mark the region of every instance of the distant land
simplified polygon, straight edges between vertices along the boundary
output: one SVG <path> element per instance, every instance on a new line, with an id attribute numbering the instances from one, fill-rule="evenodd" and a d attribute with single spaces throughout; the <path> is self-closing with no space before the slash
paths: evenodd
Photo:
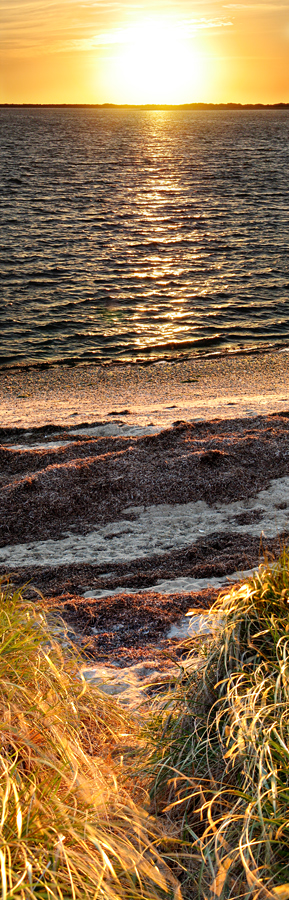
<path id="1" fill-rule="evenodd" d="M 279 102 L 281 103 L 268 104 L 258 103 L 254 104 L 250 103 L 245 104 L 229 102 L 230 103 L 201 103 L 169 104 L 121 104 L 105 103 L 101 104 L 81 103 L 0 103 L 0 108 L 69 108 L 123 109 L 156 110 L 225 110 L 289 109 L 289 103 Z"/>

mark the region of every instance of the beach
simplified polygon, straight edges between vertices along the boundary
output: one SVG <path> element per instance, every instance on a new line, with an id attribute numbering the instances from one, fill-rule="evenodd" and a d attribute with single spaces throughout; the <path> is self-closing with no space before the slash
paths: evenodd
<path id="1" fill-rule="evenodd" d="M 205 420 L 217 417 L 230 418 L 264 414 L 287 408 L 289 400 L 288 348 L 264 352 L 255 348 L 252 352 L 218 353 L 149 362 L 123 363 L 119 361 L 90 365 L 61 365 L 45 363 L 39 366 L 18 366 L 0 369 L 0 427 L 25 429 L 55 425 L 68 426 L 87 424 L 106 425 L 105 434 L 115 434 L 119 425 L 122 435 L 134 428 L 166 428 L 179 419 L 188 421 Z"/>
<path id="2" fill-rule="evenodd" d="M 169 361 L 153 364 L 28 368 L 1 372 L 0 389 L 1 491 L 0 572 L 8 574 L 16 586 L 26 584 L 26 595 L 36 599 L 42 593 L 47 609 L 62 616 L 72 637 L 90 662 L 126 666 L 155 658 L 159 653 L 174 654 L 180 637 L 188 631 L 186 614 L 191 608 L 205 610 L 212 604 L 220 588 L 256 567 L 267 553 L 277 553 L 289 535 L 289 383 L 287 353 L 269 352 Z"/>

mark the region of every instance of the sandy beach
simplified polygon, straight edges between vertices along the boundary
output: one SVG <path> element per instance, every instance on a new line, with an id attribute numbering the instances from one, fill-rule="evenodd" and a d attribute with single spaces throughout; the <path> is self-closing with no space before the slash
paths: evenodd
<path id="1" fill-rule="evenodd" d="M 0 373 L 1 461 L 0 571 L 18 585 L 29 584 L 25 593 L 34 598 L 41 590 L 48 608 L 61 613 L 77 643 L 91 661 L 124 665 L 151 659 L 161 649 L 171 654 L 182 631 L 185 613 L 191 608 L 209 608 L 220 587 L 258 565 L 265 551 L 276 554 L 289 533 L 289 381 L 287 352 L 175 361 L 146 366 L 52 367 Z"/>
<path id="2" fill-rule="evenodd" d="M 149 364 L 110 363 L 101 365 L 63 366 L 44 364 L 40 368 L 26 367 L 0 371 L 0 427 L 27 429 L 55 424 L 64 427 L 85 424 L 104 423 L 114 435 L 119 427 L 124 434 L 134 428 L 169 427 L 175 420 L 202 421 L 217 417 L 232 418 L 266 414 L 289 407 L 289 384 L 288 353 L 286 349 L 272 352 L 232 353 L 172 360 L 162 360 Z"/>

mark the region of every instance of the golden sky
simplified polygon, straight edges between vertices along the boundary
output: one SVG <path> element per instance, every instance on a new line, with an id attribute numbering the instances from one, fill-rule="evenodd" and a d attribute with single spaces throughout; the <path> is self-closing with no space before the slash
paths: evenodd
<path id="1" fill-rule="evenodd" d="M 260 102 L 264 103 L 289 102 L 289 1 L 269 0 L 265 2 L 221 2 L 217 0 L 185 0 L 178 2 L 171 0 L 121 3 L 115 0 L 0 0 L 0 36 L 1 46 L 0 79 L 0 102 L 31 103 L 115 103 Z"/>

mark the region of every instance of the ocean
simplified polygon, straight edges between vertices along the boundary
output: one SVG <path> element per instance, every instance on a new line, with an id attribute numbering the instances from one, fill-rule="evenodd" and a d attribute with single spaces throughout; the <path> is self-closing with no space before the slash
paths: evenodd
<path id="1" fill-rule="evenodd" d="M 288 346 L 289 306 L 288 242 L 289 222 L 289 110 L 157 110 L 74 108 L 0 108 L 1 185 L 0 367 L 67 363 L 72 364 L 117 361 L 144 361 Z"/>

